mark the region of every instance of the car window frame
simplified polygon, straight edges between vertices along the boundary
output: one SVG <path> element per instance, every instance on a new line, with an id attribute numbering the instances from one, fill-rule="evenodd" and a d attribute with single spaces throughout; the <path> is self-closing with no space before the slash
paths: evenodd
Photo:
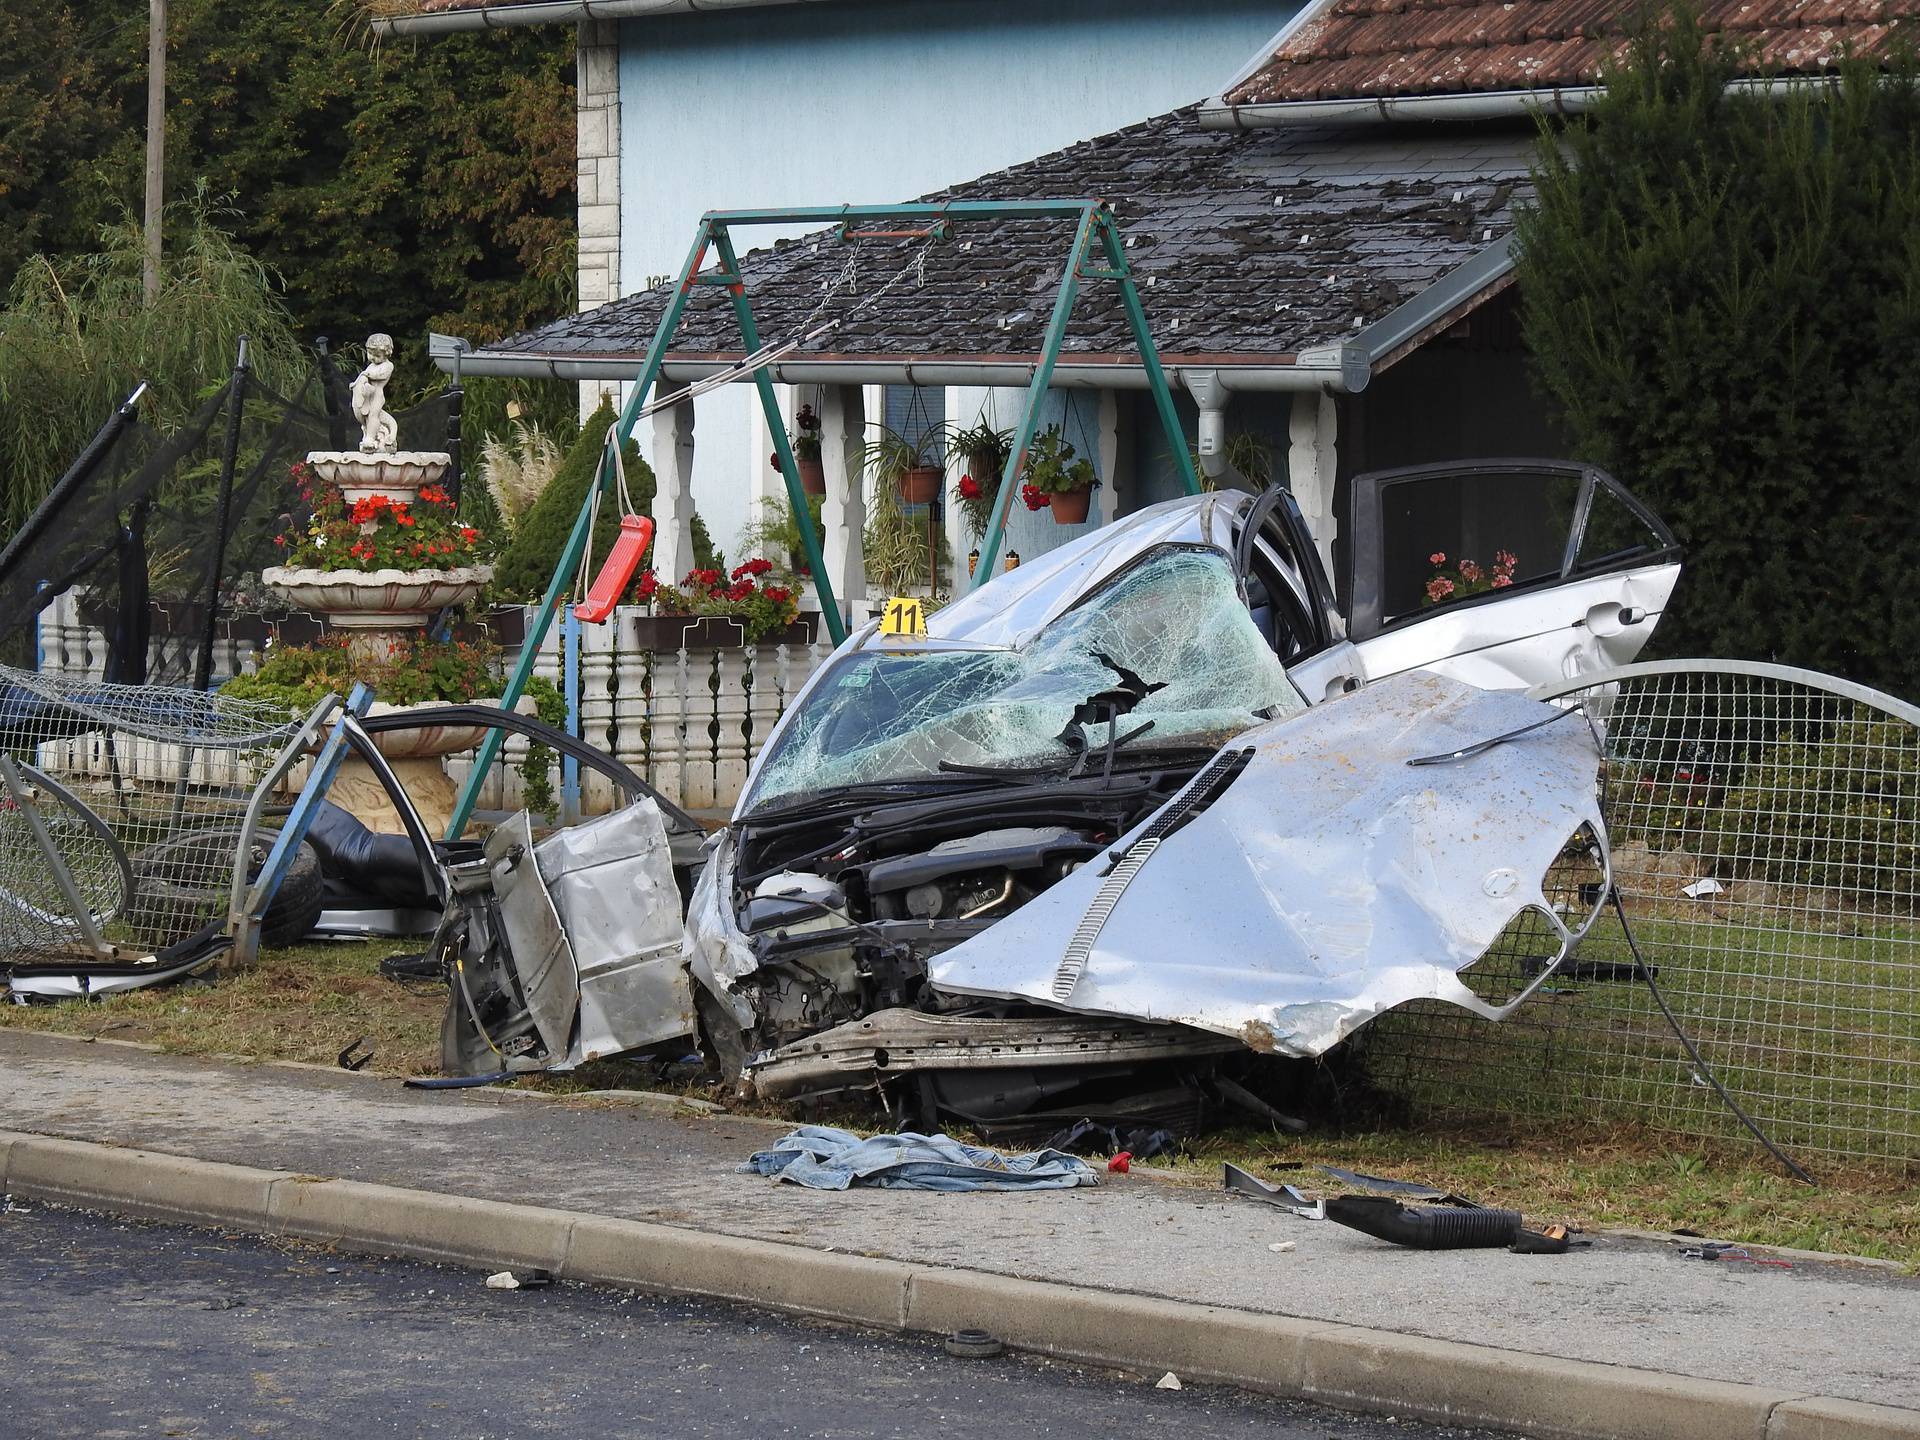
<path id="1" fill-rule="evenodd" d="M 1362 641 L 1441 615 L 1555 588 L 1577 579 L 1678 560 L 1682 548 L 1665 523 L 1631 491 L 1601 467 L 1587 462 L 1526 458 L 1466 462 L 1443 462 L 1356 475 L 1351 484 L 1347 627 L 1350 639 Z M 1525 475 L 1576 478 L 1580 486 L 1558 570 L 1494 591 L 1488 591 L 1382 621 L 1382 577 L 1385 492 L 1395 485 L 1480 475 Z M 1649 529 L 1657 544 L 1647 549 L 1619 553 L 1603 563 L 1582 566 L 1577 562 L 1596 494 L 1604 488 Z"/>

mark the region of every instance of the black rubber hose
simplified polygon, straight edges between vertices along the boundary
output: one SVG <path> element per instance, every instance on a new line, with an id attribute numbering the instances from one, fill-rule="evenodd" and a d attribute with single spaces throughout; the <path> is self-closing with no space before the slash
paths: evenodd
<path id="1" fill-rule="evenodd" d="M 1522 1217 L 1519 1211 L 1479 1207 L 1433 1206 L 1411 1207 L 1385 1196 L 1338 1196 L 1326 1200 L 1326 1219 L 1396 1244 L 1426 1250 L 1506 1247 L 1512 1245 L 1521 1233 Z"/>
<path id="2" fill-rule="evenodd" d="M 403 1084 L 405 1088 L 432 1090 L 478 1088 L 494 1084 L 512 1078 L 513 1072 L 503 1070 L 482 1075 L 441 1077 L 415 1077 L 404 1079 Z"/>

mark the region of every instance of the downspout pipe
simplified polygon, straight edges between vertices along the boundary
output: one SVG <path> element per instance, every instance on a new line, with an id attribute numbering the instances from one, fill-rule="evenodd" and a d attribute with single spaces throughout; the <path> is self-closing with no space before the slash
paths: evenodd
<path id="1" fill-rule="evenodd" d="M 614 20 L 757 8 L 779 4 L 818 3 L 818 0 L 533 0 L 529 3 L 515 3 L 484 4 L 450 11 L 372 19 L 371 28 L 378 37 L 431 35 L 531 25 L 576 23 L 588 20 Z"/>
<path id="2" fill-rule="evenodd" d="M 1198 408 L 1196 451 L 1201 472 L 1210 479 L 1218 481 L 1227 471 L 1225 411 L 1232 395 L 1222 383 L 1218 370 L 1197 370 L 1182 373 L 1182 382 L 1195 401 Z"/>

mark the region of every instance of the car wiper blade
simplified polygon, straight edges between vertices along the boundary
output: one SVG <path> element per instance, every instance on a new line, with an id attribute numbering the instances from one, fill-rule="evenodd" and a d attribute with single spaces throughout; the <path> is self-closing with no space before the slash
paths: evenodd
<path id="1" fill-rule="evenodd" d="M 1155 722 L 1151 720 L 1124 735 L 1119 734 L 1117 715 L 1110 723 L 1107 743 L 1100 749 L 1104 759 L 1102 774 L 1103 781 L 1112 777 L 1115 756 L 1119 748 L 1136 740 L 1153 729 Z M 1074 778 L 1083 774 L 1093 751 L 1085 750 L 1078 755 L 1069 776 Z"/>

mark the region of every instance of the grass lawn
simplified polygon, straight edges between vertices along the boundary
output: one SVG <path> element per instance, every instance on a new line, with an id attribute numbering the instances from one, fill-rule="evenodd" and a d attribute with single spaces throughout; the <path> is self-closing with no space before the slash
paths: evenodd
<path id="1" fill-rule="evenodd" d="M 1783 1175 L 1758 1146 L 1706 1146 L 1622 1127 L 1548 1125 L 1512 1126 L 1493 1122 L 1300 1137 L 1250 1130 L 1222 1130 L 1193 1141 L 1177 1161 L 1156 1160 L 1197 1184 L 1219 1186 L 1222 1161 L 1313 1192 L 1345 1189 L 1313 1168 L 1320 1164 L 1425 1183 L 1488 1204 L 1521 1210 L 1532 1221 L 1568 1221 L 1590 1229 L 1614 1227 L 1666 1232 L 1684 1228 L 1720 1240 L 1835 1252 L 1896 1262 L 1920 1271 L 1920 1187 L 1897 1176 L 1832 1168 L 1816 1190 Z"/>
<path id="2" fill-rule="evenodd" d="M 362 1036 L 375 1052 L 372 1069 L 389 1074 L 436 1074 L 444 990 L 413 991 L 379 974 L 378 960 L 405 947 L 401 941 L 382 941 L 321 943 L 263 952 L 258 965 L 243 973 L 88 1001 L 26 1006 L 0 1002 L 0 1024 L 13 1028 L 148 1043 L 170 1053 L 333 1064 L 344 1047 Z"/>
<path id="3" fill-rule="evenodd" d="M 1811 1189 L 1779 1175 L 1756 1145 L 1699 1143 L 1628 1126 L 1510 1118 L 1470 1120 L 1449 1118 L 1369 1130 L 1295 1137 L 1249 1128 L 1221 1130 L 1190 1142 L 1184 1155 L 1166 1164 L 1184 1183 L 1217 1188 L 1222 1160 L 1317 1191 L 1332 1184 L 1310 1167 L 1322 1163 L 1426 1182 L 1492 1204 L 1518 1208 L 1533 1219 L 1666 1231 L 1683 1227 L 1726 1240 L 1834 1251 L 1914 1265 L 1920 1258 L 1920 1188 L 1898 1173 L 1820 1162 L 1821 1189 Z M 342 1048 L 363 1036 L 375 1053 L 370 1069 L 388 1075 L 434 1073 L 443 992 L 408 989 L 379 975 L 376 964 L 401 941 L 309 945 L 265 953 L 256 969 L 205 984 L 168 987 L 96 1001 L 27 1006 L 0 1003 L 0 1026 L 154 1044 L 166 1052 L 333 1064 Z M 564 1077 L 527 1077 L 514 1084 L 553 1091 L 667 1087 L 650 1067 L 608 1061 Z M 838 1111 L 834 1123 L 883 1125 L 877 1111 Z M 681 1081 L 673 1086 L 719 1100 L 721 1093 Z M 780 1114 L 778 1108 L 754 1105 L 754 1114 Z"/>
<path id="4" fill-rule="evenodd" d="M 1668 1002 L 1714 1072 L 1785 1150 L 1817 1171 L 1833 1173 L 1854 1160 L 1894 1173 L 1912 1172 L 1920 1156 L 1920 926 L 1904 916 L 1766 911 L 1758 906 L 1670 908 L 1633 918 L 1633 932 Z M 1490 1022 L 1438 1002 L 1417 1002 L 1382 1018 L 1364 1039 L 1371 1077 L 1424 1118 L 1495 1115 L 1567 1122 L 1606 1114 L 1709 1144 L 1745 1142 L 1740 1124 L 1701 1080 L 1637 972 L 1618 919 L 1603 913 L 1568 968 L 1504 1022 Z M 1552 954 L 1552 945 L 1524 943 L 1491 952 L 1462 976 L 1485 997 L 1503 1001 L 1531 976 L 1527 954 Z"/>

